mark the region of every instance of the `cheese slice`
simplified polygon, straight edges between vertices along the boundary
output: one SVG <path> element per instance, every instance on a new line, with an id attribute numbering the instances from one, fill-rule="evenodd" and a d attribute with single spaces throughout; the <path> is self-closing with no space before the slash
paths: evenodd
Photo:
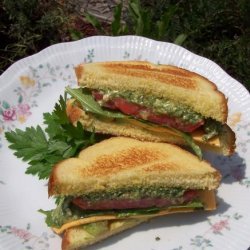
<path id="1" fill-rule="evenodd" d="M 121 219 L 122 218 L 116 215 L 96 215 L 98 216 L 94 216 L 80 219 L 70 222 L 66 223 L 59 228 L 55 228 L 55 227 L 52 228 L 54 232 L 58 234 L 62 234 L 65 230 L 69 228 L 87 224 L 96 222 L 100 221 L 113 220 Z M 183 207 L 179 206 L 181 207 L 170 207 L 153 214 L 139 214 L 128 216 L 125 218 L 132 219 L 150 219 L 156 217 L 162 216 L 175 213 L 181 213 L 192 212 L 196 209 L 195 208 L 191 208 Z M 204 205 L 204 210 L 214 210 L 216 209 L 216 205 L 214 189 L 209 191 L 205 190 L 203 191 L 199 191 L 199 199 Z"/>
<path id="2" fill-rule="evenodd" d="M 181 137 L 181 135 L 176 132 L 172 129 L 165 127 L 151 125 L 144 123 L 141 122 L 134 119 L 127 119 L 126 121 L 129 123 L 147 130 L 159 133 L 163 133 L 170 134 L 174 135 L 178 137 Z M 207 141 L 204 141 L 202 137 L 204 136 L 204 131 L 203 133 L 202 129 L 199 129 L 189 134 L 192 136 L 193 140 L 199 144 L 203 144 L 208 145 L 206 144 L 217 147 L 221 147 L 221 144 L 218 136 L 216 136 L 212 138 Z"/>
<path id="3" fill-rule="evenodd" d="M 176 137 L 179 137 L 182 142 L 182 144 L 186 144 L 181 134 L 177 132 L 173 129 L 161 126 L 159 126 L 152 124 L 148 124 L 144 122 L 139 121 L 135 119 L 122 119 L 122 123 L 127 124 L 128 124 L 150 131 L 154 133 L 159 134 L 159 136 L 166 135 L 166 136 L 173 135 Z M 206 141 L 203 140 L 204 132 L 202 129 L 198 129 L 191 133 L 190 134 L 193 139 L 195 143 L 205 148 L 216 148 L 220 149 L 222 146 L 219 136 L 215 136 L 212 138 Z M 89 121 L 86 123 L 89 124 L 84 126 L 90 126 L 92 122 L 90 117 L 80 108 L 78 106 L 74 106 L 73 103 L 74 103 L 74 99 L 70 99 L 69 101 L 68 99 L 66 111 L 69 118 L 72 123 L 76 123 L 77 121 L 81 120 L 81 117 L 85 117 L 84 119 L 85 123 L 88 116 Z M 113 118 L 100 118 L 99 116 L 98 120 L 103 120 L 107 122 L 113 122 Z"/>

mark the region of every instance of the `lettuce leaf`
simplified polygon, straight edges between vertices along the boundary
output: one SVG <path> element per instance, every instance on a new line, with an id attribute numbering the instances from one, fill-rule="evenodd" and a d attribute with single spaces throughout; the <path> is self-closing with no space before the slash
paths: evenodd
<path id="1" fill-rule="evenodd" d="M 54 210 L 45 211 L 41 209 L 38 211 L 46 215 L 46 224 L 50 227 L 55 227 L 59 228 L 64 224 L 71 221 L 77 220 L 81 218 L 85 218 L 93 216 L 102 215 L 115 215 L 119 218 L 125 218 L 136 215 L 151 215 L 155 214 L 159 212 L 163 209 L 155 207 L 136 209 L 109 210 L 87 211 L 82 210 L 75 207 L 70 209 L 67 198 L 64 202 L 63 198 Z M 201 209 L 204 207 L 202 202 L 196 200 L 187 204 L 179 205 L 175 205 L 168 207 L 169 209 L 180 208 L 188 208 Z"/>
<path id="2" fill-rule="evenodd" d="M 105 109 L 102 108 L 95 100 L 91 94 L 91 93 L 87 88 L 83 88 L 73 89 L 66 87 L 66 92 L 68 93 L 78 101 L 86 111 L 98 115 L 109 118 L 124 119 L 134 119 L 130 116 L 126 115 L 118 111 L 109 111 Z M 189 133 L 186 133 L 170 127 L 166 126 L 167 128 L 171 129 L 181 136 L 187 144 L 194 152 L 199 158 L 201 161 L 202 159 L 202 152 L 200 148 L 194 141 L 192 137 Z M 152 126 L 161 126 L 147 121 L 142 120 L 140 119 L 136 119 L 139 121 L 148 124 Z"/>
<path id="3" fill-rule="evenodd" d="M 187 144 L 194 152 L 199 158 L 201 161 L 202 159 L 202 153 L 201 149 L 194 141 L 191 135 L 187 133 L 181 132 L 179 131 L 181 134 L 183 138 Z"/>
<path id="4" fill-rule="evenodd" d="M 115 112 L 104 109 L 97 103 L 91 94 L 91 92 L 86 88 L 70 89 L 72 88 L 66 87 L 66 92 L 76 99 L 81 104 L 85 111 L 95 114 L 110 118 L 128 118 L 130 117 L 119 112 Z"/>

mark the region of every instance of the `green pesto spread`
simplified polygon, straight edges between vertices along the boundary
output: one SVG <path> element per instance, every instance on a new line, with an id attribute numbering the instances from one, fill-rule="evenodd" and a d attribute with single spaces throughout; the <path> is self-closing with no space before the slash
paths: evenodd
<path id="1" fill-rule="evenodd" d="M 210 139 L 215 136 L 219 135 L 222 129 L 222 124 L 220 122 L 210 119 L 206 119 L 205 122 L 204 126 L 202 127 L 204 127 L 205 135 L 203 136 L 203 140 L 206 141 Z"/>
<path id="2" fill-rule="evenodd" d="M 82 218 L 86 218 L 91 216 L 104 215 L 115 215 L 119 218 L 124 218 L 130 216 L 141 214 L 154 214 L 162 210 L 161 209 L 154 207 L 142 209 L 133 209 L 111 210 L 102 210 L 94 211 L 88 210 L 86 211 L 82 210 L 68 202 L 73 198 L 62 198 L 62 203 L 58 204 L 57 208 L 53 209 L 54 210 L 46 211 L 40 210 L 40 212 L 46 215 L 46 222 L 48 226 L 60 228 L 65 223 L 78 220 Z M 203 203 L 197 199 L 186 204 L 180 205 L 174 205 L 169 207 L 169 209 L 180 208 L 186 208 L 203 209 Z M 102 227 L 97 229 L 95 226 L 86 228 L 87 231 L 91 234 L 99 234 L 100 231 L 105 230 L 105 225 L 102 225 Z"/>
<path id="3" fill-rule="evenodd" d="M 116 97 L 121 97 L 133 103 L 147 107 L 151 109 L 156 113 L 161 114 L 168 114 L 169 116 L 181 118 L 183 121 L 194 124 L 198 122 L 203 118 L 201 114 L 195 112 L 188 107 L 182 104 L 175 103 L 174 101 L 165 99 L 163 98 L 156 98 L 153 96 L 146 95 L 142 95 L 136 92 L 127 91 L 120 91 L 105 89 L 106 90 L 101 89 L 103 90 L 99 90 L 104 95 L 103 97 L 103 101 L 97 101 L 101 104 L 104 100 L 105 101 L 111 100 Z"/>
<path id="4" fill-rule="evenodd" d="M 74 197 L 73 196 L 61 197 L 60 196 L 58 204 L 56 208 L 50 211 L 40 211 L 47 215 L 46 222 L 49 226 L 61 227 L 60 226 L 67 222 L 76 220 L 80 218 L 83 218 L 95 215 L 99 215 L 105 213 L 115 214 L 120 217 L 126 216 L 132 213 L 135 214 L 141 213 L 143 214 L 148 213 L 152 213 L 159 210 L 158 208 L 138 209 L 131 209 L 127 210 L 125 209 L 113 211 L 84 211 L 73 205 L 71 202 Z M 108 192 L 102 192 L 90 193 L 89 195 L 81 196 L 81 197 L 89 200 L 90 201 L 96 201 L 102 199 L 124 199 L 128 198 L 133 199 L 137 199 L 147 197 L 158 197 L 175 198 L 182 197 L 185 191 L 185 190 L 180 188 L 148 187 L 136 187 L 132 188 L 124 188 L 117 190 L 112 190 Z"/>
<path id="5" fill-rule="evenodd" d="M 184 190 L 180 188 L 173 188 L 157 187 L 157 188 L 152 186 L 146 187 L 140 187 L 136 186 L 138 187 L 126 188 L 116 189 L 107 191 L 95 192 L 90 193 L 80 197 L 91 201 L 103 200 L 108 199 L 137 199 L 149 197 L 153 198 L 157 197 L 158 198 L 175 198 L 180 197 L 184 194 Z"/>

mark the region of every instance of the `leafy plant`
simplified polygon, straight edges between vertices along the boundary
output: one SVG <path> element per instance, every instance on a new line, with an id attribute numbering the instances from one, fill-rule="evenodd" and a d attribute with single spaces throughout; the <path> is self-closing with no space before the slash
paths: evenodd
<path id="1" fill-rule="evenodd" d="M 32 54 L 49 45 L 61 41 L 65 35 L 66 30 L 65 25 L 69 19 L 64 12 L 55 1 L 22 0 L 18 1 L 4 0 L 0 4 L 0 13 L 1 17 L 0 24 L 0 38 L 1 42 L 0 53 L 1 54 L 0 69 L 3 70 L 10 64 L 19 59 L 30 54 Z"/>
<path id="2" fill-rule="evenodd" d="M 64 99 L 61 95 L 59 101 L 55 105 L 53 112 L 49 113 L 44 113 L 44 122 L 47 127 L 43 130 L 40 126 L 34 127 L 28 127 L 24 130 L 18 129 L 5 133 L 6 138 L 10 143 L 9 148 L 15 151 L 16 156 L 24 161 L 28 161 L 29 165 L 26 171 L 27 174 L 38 175 L 39 179 L 45 179 L 49 177 L 52 168 L 55 164 L 63 159 L 76 156 L 80 150 L 93 144 L 98 140 L 102 140 L 102 137 L 90 132 L 84 130 L 81 124 L 79 122 L 75 127 L 68 119 L 66 113 L 66 96 Z"/>
<path id="3" fill-rule="evenodd" d="M 95 115 L 101 116 L 109 119 L 112 118 L 128 120 L 129 119 L 133 119 L 133 117 L 132 116 L 126 115 L 120 112 L 115 110 L 113 111 L 106 110 L 100 107 L 97 103 L 93 97 L 91 93 L 87 88 L 83 88 L 73 89 L 66 87 L 66 92 L 69 94 L 79 102 L 85 110 Z M 172 128 L 170 129 L 185 140 L 185 141 L 199 158 L 202 159 L 202 152 L 200 148 L 193 140 L 192 136 L 189 134 L 181 131 L 177 129 Z M 145 120 L 141 120 L 139 121 L 145 124 L 150 124 L 150 126 L 157 126 L 157 125 Z"/>
<path id="4" fill-rule="evenodd" d="M 94 16 L 88 13 L 86 13 L 85 16 L 86 20 L 90 23 L 98 30 L 101 32 L 105 33 L 105 31 L 102 26 L 101 22 Z"/>
<path id="5" fill-rule="evenodd" d="M 113 20 L 111 24 L 111 29 L 113 37 L 114 36 L 116 36 L 128 33 L 128 27 L 122 23 L 122 3 L 120 3 L 114 8 L 113 17 L 114 15 Z"/>

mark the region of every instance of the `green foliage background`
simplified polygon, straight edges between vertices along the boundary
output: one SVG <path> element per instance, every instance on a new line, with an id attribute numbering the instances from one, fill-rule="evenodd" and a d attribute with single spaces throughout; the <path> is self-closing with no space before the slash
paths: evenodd
<path id="1" fill-rule="evenodd" d="M 50 45 L 59 42 L 76 40 L 93 35 L 140 35 L 158 40 L 176 43 L 202 56 L 209 58 L 217 63 L 232 76 L 250 89 L 250 1 L 246 0 L 192 0 L 188 1 L 158 0 L 130 0 L 127 11 L 122 11 L 122 3 L 115 6 L 113 14 L 113 20 L 111 24 L 104 23 L 87 13 L 77 14 L 62 1 L 28 0 L 15 1 L 11 0 L 3 0 L 0 4 L 0 38 L 1 42 L 0 49 L 0 67 L 1 73 L 12 63 L 21 58 L 33 54 Z"/>

